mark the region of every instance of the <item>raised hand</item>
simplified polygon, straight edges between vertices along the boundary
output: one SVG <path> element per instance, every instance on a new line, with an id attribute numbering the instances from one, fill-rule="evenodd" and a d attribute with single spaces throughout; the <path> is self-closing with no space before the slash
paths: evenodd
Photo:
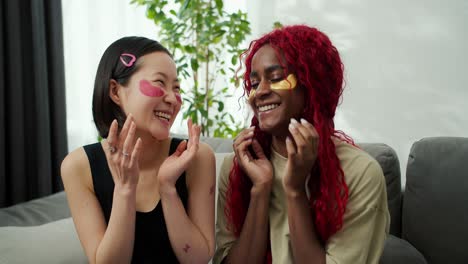
<path id="1" fill-rule="evenodd" d="M 305 191 L 305 185 L 307 177 L 311 170 L 317 158 L 319 137 L 315 127 L 304 119 L 301 119 L 301 124 L 294 119 L 292 119 L 289 128 L 292 136 L 292 140 L 289 136 L 286 140 L 286 146 L 288 155 L 288 159 L 285 172 L 285 176 L 283 178 L 283 185 L 286 192 L 291 191 L 296 192 Z"/>
<path id="2" fill-rule="evenodd" d="M 142 147 L 141 144 L 141 139 L 134 140 L 136 129 L 136 125 L 133 121 L 133 117 L 129 113 L 120 134 L 118 130 L 118 124 L 116 120 L 113 121 L 110 127 L 107 142 L 108 148 L 105 149 L 106 158 L 116 187 L 131 188 L 136 188 L 139 178 L 139 167 L 138 158 Z"/>
<path id="3" fill-rule="evenodd" d="M 174 187 L 177 180 L 180 176 L 188 167 L 198 151 L 200 134 L 201 130 L 200 126 L 193 124 L 190 118 L 187 123 L 188 127 L 189 137 L 188 142 L 185 140 L 181 142 L 178 146 L 176 150 L 172 155 L 165 159 L 159 170 L 158 176 L 158 180 L 160 185 L 160 189 L 164 189 L 166 187 Z"/>
<path id="4" fill-rule="evenodd" d="M 263 184 L 271 184 L 273 177 L 273 169 L 271 163 L 265 155 L 261 146 L 257 140 L 253 138 L 254 134 L 254 127 L 250 127 L 240 132 L 236 138 L 233 143 L 233 148 L 238 162 L 241 167 L 246 173 L 251 180 L 254 186 L 257 186 Z M 254 153 L 255 157 L 249 152 L 249 146 L 251 146 Z"/>

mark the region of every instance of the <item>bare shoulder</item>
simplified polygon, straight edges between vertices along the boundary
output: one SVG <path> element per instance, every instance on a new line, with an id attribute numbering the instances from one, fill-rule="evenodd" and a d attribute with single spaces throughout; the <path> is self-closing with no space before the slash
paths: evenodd
<path id="1" fill-rule="evenodd" d="M 196 183 L 196 182 L 201 183 L 197 180 L 207 181 L 210 182 L 215 180 L 215 156 L 213 151 L 211 147 L 206 143 L 200 142 L 199 144 L 199 148 L 187 171 L 188 180 L 189 186 L 191 182 Z"/>
<path id="2" fill-rule="evenodd" d="M 212 148 L 207 143 L 201 142 L 199 144 L 199 150 L 198 155 L 202 155 L 203 156 L 207 155 L 215 157 L 214 156 L 214 152 Z"/>
<path id="3" fill-rule="evenodd" d="M 88 158 L 82 146 L 69 153 L 64 159 L 61 164 L 61 174 L 62 180 L 66 189 L 69 182 L 74 184 L 79 183 L 85 184 L 87 187 L 91 187 L 91 179 L 90 174 L 91 174 L 89 162 Z"/>

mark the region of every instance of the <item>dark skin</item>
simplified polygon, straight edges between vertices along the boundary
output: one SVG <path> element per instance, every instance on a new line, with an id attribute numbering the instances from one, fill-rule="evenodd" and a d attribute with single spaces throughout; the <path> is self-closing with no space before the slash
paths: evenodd
<path id="1" fill-rule="evenodd" d="M 249 97 L 249 102 L 259 122 L 260 129 L 272 135 L 272 144 L 275 151 L 288 159 L 282 184 L 286 195 L 291 244 L 295 263 L 325 263 L 325 250 L 321 244 L 315 229 L 308 199 L 306 193 L 306 180 L 317 158 L 318 144 L 318 134 L 313 125 L 300 117 L 304 104 L 304 90 L 298 86 L 291 90 L 280 90 L 272 89 L 271 84 L 278 83 L 286 78 L 286 72 L 281 65 L 285 65 L 284 61 L 279 60 L 275 51 L 271 46 L 265 45 L 258 50 L 252 60 L 252 70 L 250 74 L 251 83 L 255 93 Z M 252 181 L 251 197 L 247 214 L 240 236 L 232 247 L 224 263 L 262 263 L 266 258 L 269 228 L 268 223 L 269 202 L 273 183 L 273 169 L 272 165 L 265 155 L 261 146 L 254 138 L 253 128 L 248 128 L 240 133 L 233 145 L 237 160 L 244 171 Z M 256 159 L 249 150 L 249 146 L 254 151 Z"/>

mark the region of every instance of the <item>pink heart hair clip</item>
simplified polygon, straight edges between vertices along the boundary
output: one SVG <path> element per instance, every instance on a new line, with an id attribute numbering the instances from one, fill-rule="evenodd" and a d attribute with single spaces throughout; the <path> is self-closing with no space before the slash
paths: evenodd
<path id="1" fill-rule="evenodd" d="M 128 53 L 122 53 L 120 57 L 121 62 L 127 67 L 129 67 L 133 66 L 133 65 L 136 60 L 136 59 L 135 55 Z"/>

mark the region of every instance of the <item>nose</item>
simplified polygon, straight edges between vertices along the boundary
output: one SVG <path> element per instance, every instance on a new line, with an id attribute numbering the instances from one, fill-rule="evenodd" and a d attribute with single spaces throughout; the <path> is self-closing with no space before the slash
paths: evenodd
<path id="1" fill-rule="evenodd" d="M 267 96 L 271 93 L 270 83 L 267 81 L 263 79 L 264 80 L 261 80 L 257 87 L 255 96 L 259 98 Z"/>
<path id="2" fill-rule="evenodd" d="M 167 92 L 165 95 L 164 101 L 172 105 L 179 104 L 181 104 L 181 98 L 179 93 L 172 91 L 171 92 Z"/>

